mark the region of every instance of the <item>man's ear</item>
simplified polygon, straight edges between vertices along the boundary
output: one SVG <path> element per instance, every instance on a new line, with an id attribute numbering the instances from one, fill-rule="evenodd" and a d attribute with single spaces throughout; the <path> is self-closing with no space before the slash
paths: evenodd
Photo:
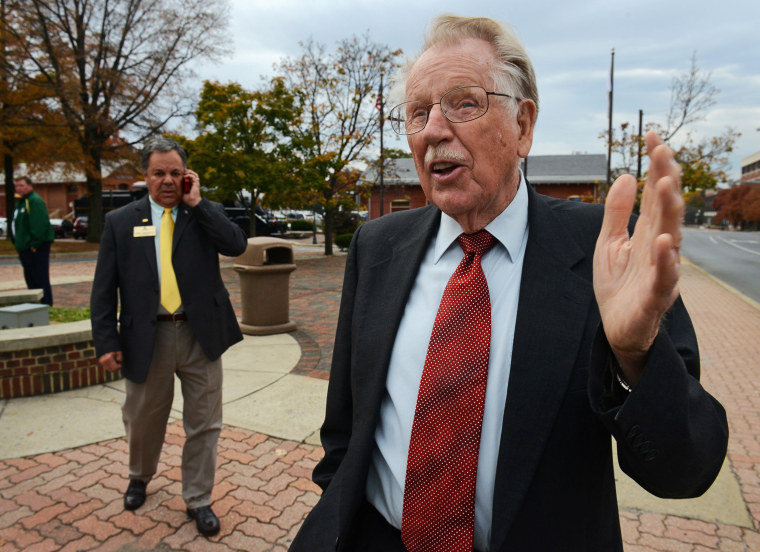
<path id="1" fill-rule="evenodd" d="M 532 145 L 533 135 L 537 114 L 536 104 L 531 99 L 525 99 L 520 102 L 518 108 L 517 121 L 520 131 L 518 139 L 518 153 L 521 158 L 527 157 L 530 151 Z"/>

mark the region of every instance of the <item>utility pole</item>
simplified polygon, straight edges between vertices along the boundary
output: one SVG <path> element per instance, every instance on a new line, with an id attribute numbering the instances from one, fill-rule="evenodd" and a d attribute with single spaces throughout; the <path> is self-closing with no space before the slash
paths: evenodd
<path id="1" fill-rule="evenodd" d="M 642 156 L 643 134 L 642 136 L 643 128 L 642 130 L 643 114 L 643 110 L 639 109 L 639 113 L 638 148 L 637 174 L 637 183 L 641 178 L 642 174 L 641 172 Z"/>
<path id="2" fill-rule="evenodd" d="M 612 120 L 613 106 L 614 69 L 614 59 L 615 51 L 613 47 L 611 52 L 610 83 L 608 99 L 608 147 L 607 170 L 607 191 L 609 191 L 611 184 L 611 161 L 613 130 Z"/>
<path id="3" fill-rule="evenodd" d="M 380 78 L 379 95 L 378 100 L 380 115 L 379 113 L 380 129 L 380 145 L 379 168 L 380 200 L 380 216 L 384 216 L 384 144 L 383 140 L 384 130 L 384 108 L 383 85 L 383 78 L 384 74 L 381 71 Z"/>

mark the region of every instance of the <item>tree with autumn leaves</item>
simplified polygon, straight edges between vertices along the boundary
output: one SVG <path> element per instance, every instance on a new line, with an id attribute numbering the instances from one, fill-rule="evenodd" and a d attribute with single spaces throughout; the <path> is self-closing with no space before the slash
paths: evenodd
<path id="1" fill-rule="evenodd" d="M 719 91 L 712 83 L 710 73 L 706 73 L 698 67 L 696 55 L 692 55 L 690 69 L 673 79 L 671 86 L 671 101 L 664 125 L 652 122 L 645 125 L 644 134 L 651 130 L 659 134 L 674 151 L 675 160 L 683 167 L 682 184 L 684 192 L 711 189 L 727 178 L 728 157 L 741 133 L 728 126 L 719 136 L 698 139 L 690 129 L 693 124 L 703 119 L 709 110 L 716 102 L 716 97 Z M 633 126 L 627 121 L 612 133 L 612 153 L 617 156 L 613 172 L 615 176 L 626 173 L 635 173 L 634 167 L 639 155 L 646 156 L 643 137 L 633 130 Z M 608 132 L 603 132 L 599 137 L 608 140 Z"/>
<path id="2" fill-rule="evenodd" d="M 239 83 L 204 82 L 195 114 L 197 136 L 192 139 L 180 136 L 172 136 L 186 149 L 194 170 L 198 173 L 209 197 L 218 200 L 236 199 L 249 209 L 250 220 L 254 220 L 253 210 L 263 195 L 271 205 L 278 206 L 297 182 L 298 158 L 294 151 L 297 147 L 292 130 L 301 112 L 293 92 L 286 87 L 281 77 L 271 80 L 269 88 L 259 91 L 247 91 Z M 251 224 L 251 231 L 255 233 L 255 225 Z"/>
<path id="3" fill-rule="evenodd" d="M 713 220 L 718 221 L 726 221 L 738 228 L 745 230 L 751 229 L 760 230 L 760 186 L 747 184 L 720 190 L 712 201 L 712 207 L 717 213 Z"/>
<path id="4" fill-rule="evenodd" d="M 205 83 L 195 114 L 197 138 L 178 138 L 187 148 L 192 164 L 217 199 L 241 198 L 244 192 L 250 193 L 253 206 L 260 198 L 269 207 L 312 207 L 322 212 L 326 255 L 332 254 L 336 218 L 341 209 L 350 211 L 355 208 L 355 196 L 361 189 L 358 166 L 369 162 L 367 151 L 378 135 L 379 121 L 376 103 L 381 76 L 389 74 L 397 67 L 396 59 L 400 53 L 374 42 L 366 34 L 339 41 L 334 52 L 311 40 L 301 43 L 302 55 L 296 58 L 285 58 L 276 67 L 277 76 L 261 91 L 247 91 L 237 83 Z"/>
<path id="5" fill-rule="evenodd" d="M 12 213 L 15 207 L 14 186 L 15 176 L 14 169 L 19 160 L 45 169 L 57 161 L 75 161 L 78 157 L 78 150 L 72 146 L 71 136 L 65 131 L 65 124 L 60 114 L 50 106 L 52 98 L 34 82 L 28 82 L 25 73 L 25 55 L 22 47 L 10 29 L 20 23 L 19 4 L 5 0 L 0 0 L 0 152 L 3 162 L 6 213 Z M 7 239 L 12 239 L 12 229 L 8 230 Z M 53 127 L 59 132 L 50 132 Z"/>
<path id="6" fill-rule="evenodd" d="M 21 61 L 14 67 L 5 60 L 6 73 L 12 66 L 19 79 L 17 84 L 35 92 L 31 96 L 45 98 L 44 104 L 54 110 L 60 119 L 55 125 L 45 124 L 46 133 L 62 131 L 79 150 L 78 157 L 86 176 L 89 201 L 89 241 L 99 241 L 103 223 L 102 200 L 102 163 L 115 148 L 138 142 L 162 128 L 166 122 L 186 109 L 185 78 L 191 74 L 190 62 L 201 59 L 215 59 L 226 50 L 227 0 L 43 0 L 3 0 L 3 10 L 12 15 L 3 27 L 3 36 L 18 49 Z M 3 125 L 3 137 L 11 134 Z"/>
<path id="7" fill-rule="evenodd" d="M 339 41 L 335 51 L 328 52 L 326 46 L 310 39 L 301 44 L 303 52 L 299 58 L 286 58 L 277 66 L 288 88 L 294 92 L 302 114 L 293 130 L 298 162 L 298 178 L 290 196 L 301 205 L 317 205 L 324 213 L 325 255 L 332 254 L 335 216 L 341 208 L 353 209 L 358 180 L 352 166 L 370 161 L 365 153 L 377 137 L 379 126 L 379 119 L 376 107 L 377 93 L 382 75 L 390 75 L 398 65 L 397 59 L 401 52 L 373 42 L 366 34 Z"/>

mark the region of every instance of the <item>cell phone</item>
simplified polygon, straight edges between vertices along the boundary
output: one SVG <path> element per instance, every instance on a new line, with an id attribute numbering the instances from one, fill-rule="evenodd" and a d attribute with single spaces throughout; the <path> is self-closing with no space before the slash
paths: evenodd
<path id="1" fill-rule="evenodd" d="M 192 178 L 188 176 L 184 176 L 183 179 L 182 184 L 183 194 L 186 194 L 190 192 L 192 185 Z"/>

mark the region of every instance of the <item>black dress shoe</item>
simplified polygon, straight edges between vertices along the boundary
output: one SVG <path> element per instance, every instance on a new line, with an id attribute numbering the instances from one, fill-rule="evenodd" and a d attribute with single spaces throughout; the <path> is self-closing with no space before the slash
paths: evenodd
<path id="1" fill-rule="evenodd" d="M 196 520 L 196 525 L 198 532 L 204 535 L 209 536 L 217 534 L 219 532 L 220 528 L 219 520 L 212 510 L 210 506 L 203 506 L 195 509 L 188 508 L 187 512 L 190 517 Z"/>
<path id="2" fill-rule="evenodd" d="M 124 496 L 124 506 L 126 510 L 135 510 L 144 504 L 146 497 L 146 483 L 140 480 L 132 479 Z"/>

